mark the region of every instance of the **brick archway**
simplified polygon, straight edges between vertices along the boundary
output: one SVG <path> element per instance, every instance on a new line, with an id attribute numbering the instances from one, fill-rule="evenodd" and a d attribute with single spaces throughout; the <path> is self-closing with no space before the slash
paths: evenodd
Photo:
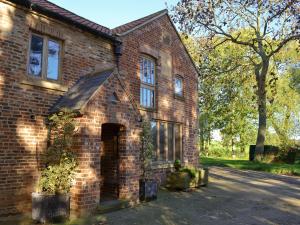
<path id="1" fill-rule="evenodd" d="M 102 147 L 100 155 L 101 159 L 100 165 L 101 169 L 100 199 L 100 201 L 112 200 L 119 199 L 120 195 L 120 179 L 122 176 L 122 171 L 120 171 L 120 155 L 122 155 L 126 148 L 126 135 L 125 126 L 115 123 L 104 123 L 101 127 L 101 137 Z"/>

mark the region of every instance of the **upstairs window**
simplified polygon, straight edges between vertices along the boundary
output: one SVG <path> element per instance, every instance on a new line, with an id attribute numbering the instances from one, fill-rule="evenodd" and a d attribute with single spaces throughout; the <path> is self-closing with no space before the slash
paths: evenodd
<path id="1" fill-rule="evenodd" d="M 51 39 L 47 36 L 44 36 L 36 34 L 31 35 L 30 47 L 28 67 L 28 74 L 32 76 L 39 77 L 43 79 L 52 80 L 57 81 L 60 76 L 60 64 L 61 44 L 59 41 Z"/>
<path id="2" fill-rule="evenodd" d="M 140 78 L 141 82 L 140 93 L 140 104 L 142 107 L 149 108 L 154 108 L 155 90 L 155 62 L 153 59 L 143 56 L 140 61 Z"/>
<path id="3" fill-rule="evenodd" d="M 175 95 L 181 97 L 183 97 L 183 78 L 179 76 L 176 76 L 174 82 L 174 87 Z"/>

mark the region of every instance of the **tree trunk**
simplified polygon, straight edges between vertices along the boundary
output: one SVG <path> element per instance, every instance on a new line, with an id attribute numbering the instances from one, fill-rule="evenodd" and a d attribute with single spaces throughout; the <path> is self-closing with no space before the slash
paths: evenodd
<path id="1" fill-rule="evenodd" d="M 269 61 L 264 59 L 261 71 L 259 67 L 255 68 L 256 78 L 258 90 L 257 89 L 258 105 L 258 113 L 259 117 L 258 130 L 256 143 L 255 154 L 255 160 L 261 160 L 263 156 L 264 151 L 264 147 L 266 132 L 266 123 L 267 119 L 266 104 L 266 77 L 268 70 L 269 65 Z"/>
<path id="2" fill-rule="evenodd" d="M 232 154 L 232 158 L 235 158 L 234 143 L 234 141 L 232 137 L 231 139 L 231 148 Z"/>

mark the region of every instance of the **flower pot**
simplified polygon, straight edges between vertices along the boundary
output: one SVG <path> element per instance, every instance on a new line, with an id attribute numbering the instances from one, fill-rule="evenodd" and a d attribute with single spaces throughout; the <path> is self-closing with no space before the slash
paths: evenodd
<path id="1" fill-rule="evenodd" d="M 50 195 L 52 194 L 38 193 L 32 193 L 32 219 L 39 222 L 43 223 L 48 222 L 60 222 L 68 219 L 70 214 L 70 198 L 69 194 L 56 194 Z"/>
<path id="2" fill-rule="evenodd" d="M 139 189 L 140 187 L 139 193 L 141 202 L 142 201 L 148 201 L 153 200 L 157 198 L 158 186 L 156 180 L 152 179 L 149 179 L 145 180 L 140 180 L 140 184 Z"/>

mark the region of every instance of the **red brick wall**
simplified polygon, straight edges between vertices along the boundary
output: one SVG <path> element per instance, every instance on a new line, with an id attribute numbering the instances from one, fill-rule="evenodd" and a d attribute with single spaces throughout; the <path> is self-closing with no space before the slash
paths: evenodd
<path id="1" fill-rule="evenodd" d="M 3 0 L 0 0 L 0 148 L 0 215 L 12 214 L 31 210 L 31 192 L 35 191 L 35 187 L 39 172 L 41 153 L 46 149 L 47 133 L 45 122 L 49 109 L 54 103 L 79 77 L 90 73 L 101 64 L 107 62 L 114 64 L 114 60 L 112 44 L 105 40 L 59 22 L 15 6 Z M 121 198 L 126 198 L 134 201 L 138 200 L 138 193 L 140 172 L 139 157 L 139 129 L 138 114 L 116 77 L 111 76 L 103 85 L 86 107 L 82 117 L 77 118 L 80 126 L 76 145 L 73 147 L 78 151 L 79 165 L 75 181 L 75 185 L 72 189 L 71 208 L 79 213 L 94 209 L 100 201 L 101 165 L 100 155 L 101 151 L 101 127 L 103 123 L 116 123 L 124 126 L 123 135 L 119 138 L 121 143 L 119 165 L 120 177 L 119 194 Z M 125 70 L 123 77 L 129 91 L 133 93 L 138 104 L 139 102 L 139 86 L 138 67 L 140 54 L 139 49 L 143 44 L 147 44 L 153 49 L 169 52 L 172 56 L 172 75 L 177 71 L 184 77 L 185 93 L 185 101 L 174 99 L 173 92 L 173 83 L 170 78 L 161 76 L 160 67 L 163 59 L 158 58 L 157 78 L 157 111 L 152 113 L 146 113 L 149 117 L 182 123 L 184 130 L 183 144 L 184 152 L 184 158 L 195 165 L 198 161 L 198 153 L 196 149 L 197 113 L 196 106 L 197 94 L 196 90 L 197 86 L 196 74 L 166 15 L 158 20 L 124 37 L 124 53 L 121 59 L 121 70 Z M 28 78 L 26 70 L 30 31 L 35 30 L 62 40 L 63 43 L 61 65 L 62 80 L 59 84 L 41 83 Z M 114 90 L 121 101 L 113 105 L 109 99 Z M 172 41 L 168 44 L 163 41 L 162 35 L 170 35 Z M 164 169 L 158 169 L 157 174 L 161 180 L 165 175 Z"/>
<path id="2" fill-rule="evenodd" d="M 194 68 L 192 63 L 183 46 L 167 15 L 165 15 L 140 28 L 120 37 L 123 42 L 123 54 L 120 61 L 120 70 L 124 72 L 123 78 L 130 92 L 133 93 L 136 103 L 139 105 L 140 93 L 139 61 L 141 55 L 147 53 L 155 59 L 157 67 L 156 74 L 156 110 L 152 112 L 141 110 L 141 113 L 151 119 L 162 120 L 181 123 L 183 127 L 183 161 L 188 161 L 189 164 L 198 165 L 197 130 L 198 132 L 197 109 L 197 73 Z M 184 79 L 184 101 L 174 98 L 173 78 L 177 74 L 181 75 Z M 165 172 L 167 169 L 163 166 L 164 169 L 157 169 L 156 171 L 159 180 L 163 182 L 165 177 Z M 171 64 L 169 69 L 170 74 L 163 68 L 166 64 L 167 59 L 166 54 L 171 58 Z"/>
<path id="3" fill-rule="evenodd" d="M 22 83 L 27 78 L 26 71 L 27 57 L 29 45 L 30 26 L 40 30 L 44 30 L 45 33 L 63 39 L 62 76 L 63 78 L 61 86 L 69 87 L 81 76 L 93 71 L 94 67 L 100 63 L 105 62 L 114 62 L 112 48 L 111 44 L 100 38 L 63 24 L 40 15 L 35 14 L 14 6 L 1 0 L 0 3 L 0 35 L 0 215 L 22 212 L 31 209 L 31 192 L 35 190 L 35 186 L 38 173 L 37 165 L 40 163 L 40 154 L 46 147 L 47 130 L 44 121 L 48 113 L 49 108 L 64 92 L 60 91 L 59 87 L 55 90 L 43 87 L 33 86 Z"/>
<path id="4" fill-rule="evenodd" d="M 102 124 L 111 123 L 122 125 L 119 141 L 120 145 L 119 152 L 119 197 L 123 199 L 129 199 L 133 201 L 137 201 L 138 197 L 140 170 L 139 159 L 139 152 L 140 148 L 139 141 L 140 124 L 138 121 L 138 112 L 133 108 L 131 102 L 114 74 L 103 84 L 97 93 L 87 105 L 83 113 L 84 115 L 79 119 L 80 129 L 80 136 L 81 146 L 78 150 L 79 160 L 78 176 L 76 178 L 76 183 L 73 189 L 71 201 L 73 200 L 72 207 L 80 214 L 85 212 L 89 209 L 94 209 L 97 205 L 101 197 L 100 192 L 100 187 L 101 177 L 100 170 L 101 166 L 100 155 L 103 150 L 103 145 L 101 141 Z M 115 91 L 120 101 L 116 103 L 111 103 L 110 98 Z"/>

